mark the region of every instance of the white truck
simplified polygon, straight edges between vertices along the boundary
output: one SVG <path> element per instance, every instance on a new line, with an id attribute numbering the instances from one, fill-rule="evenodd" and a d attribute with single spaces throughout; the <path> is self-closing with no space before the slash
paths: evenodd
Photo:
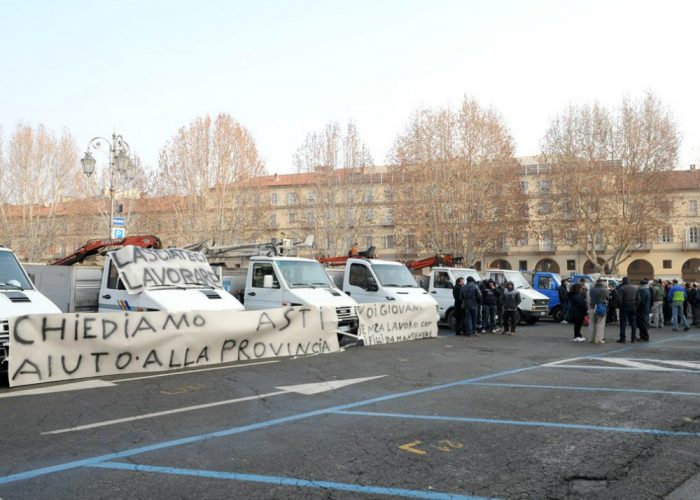
<path id="1" fill-rule="evenodd" d="M 115 251 L 106 254 L 103 267 L 95 266 L 27 265 L 27 270 L 36 284 L 37 288 L 56 304 L 62 312 L 164 311 L 207 310 L 244 310 L 243 305 L 213 280 L 166 280 L 162 282 L 150 281 L 138 292 L 130 292 L 120 276 L 118 267 L 115 263 Z M 185 251 L 177 249 L 158 250 L 138 249 L 144 255 L 150 255 L 154 252 L 160 252 L 164 255 Z M 205 266 L 214 274 L 207 262 L 199 262 L 198 266 Z M 127 250 L 134 247 L 127 247 L 119 251 Z"/>
<path id="2" fill-rule="evenodd" d="M 41 293 L 36 288 L 12 251 L 6 248 L 0 247 L 0 372 L 5 373 L 7 369 L 7 358 L 9 346 L 9 318 L 28 314 L 41 314 L 60 313 L 59 308 Z"/>
<path id="3" fill-rule="evenodd" d="M 549 300 L 547 296 L 533 289 L 522 273 L 520 271 L 500 269 L 490 269 L 482 273 L 482 278 L 491 280 L 504 287 L 506 282 L 510 281 L 514 283 L 514 288 L 519 291 L 521 298 L 521 302 L 518 311 L 520 320 L 524 321 L 528 324 L 535 324 L 539 319 L 547 317 L 549 310 L 548 304 Z"/>
<path id="4" fill-rule="evenodd" d="M 254 310 L 303 305 L 326 306 L 334 306 L 338 317 L 338 332 L 352 334 L 347 338 L 341 336 L 341 343 L 346 343 L 357 334 L 359 322 L 355 308 L 356 302 L 338 289 L 318 261 L 306 258 L 278 256 L 252 256 L 249 260 L 244 293 L 244 305 L 247 310 Z M 234 280 L 233 288 L 238 287 Z"/>
<path id="5" fill-rule="evenodd" d="M 429 275 L 421 277 L 421 285 L 437 302 L 439 307 L 438 312 L 440 317 L 440 321 L 446 322 L 453 331 L 455 327 L 454 304 L 453 289 L 458 278 L 464 278 L 465 282 L 470 275 L 477 282 L 482 280 L 477 270 L 468 268 L 438 267 L 432 267 Z"/>
<path id="6" fill-rule="evenodd" d="M 412 274 L 404 264 L 398 262 L 363 258 L 348 258 L 342 274 L 336 270 L 327 270 L 335 282 L 341 286 L 343 291 L 359 303 L 366 303 L 395 301 L 421 303 L 428 303 L 435 306 L 437 314 L 439 306 L 435 299 L 429 295 L 427 291 L 419 287 Z"/>

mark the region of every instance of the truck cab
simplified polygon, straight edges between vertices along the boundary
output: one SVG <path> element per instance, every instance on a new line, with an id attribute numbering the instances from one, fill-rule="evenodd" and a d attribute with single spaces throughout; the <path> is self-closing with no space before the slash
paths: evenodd
<path id="1" fill-rule="evenodd" d="M 52 314 L 61 312 L 57 306 L 36 289 L 13 252 L 9 249 L 0 247 L 0 372 L 7 372 L 7 358 L 9 346 L 9 318 L 28 314 Z"/>
<path id="2" fill-rule="evenodd" d="M 454 301 L 453 290 L 457 279 L 461 277 L 466 281 L 467 277 L 472 276 L 476 282 L 481 280 L 477 270 L 468 268 L 437 267 L 433 267 L 429 276 L 425 277 L 422 283 L 423 288 L 435 299 L 438 304 L 438 312 L 440 317 L 440 321 L 447 323 L 451 329 L 455 329 Z"/>
<path id="3" fill-rule="evenodd" d="M 119 275 L 118 270 L 109 252 L 105 259 L 101 281 L 98 302 L 98 312 L 133 311 L 156 311 L 219 310 L 244 310 L 242 304 L 222 287 L 218 288 L 200 284 L 189 284 L 147 287 L 141 292 L 132 294 L 127 291 Z"/>
<path id="4" fill-rule="evenodd" d="M 520 271 L 500 269 L 491 269 L 484 272 L 484 277 L 493 280 L 499 285 L 505 287 L 505 283 L 509 281 L 513 282 L 515 289 L 519 291 L 521 298 L 521 302 L 518 309 L 519 320 L 523 320 L 528 324 L 534 324 L 540 319 L 546 317 L 549 311 L 548 302 L 549 300 L 547 296 L 533 289 Z"/>
<path id="5" fill-rule="evenodd" d="M 299 257 L 263 256 L 252 256 L 250 260 L 245 284 L 244 305 L 247 310 L 255 310 L 304 305 L 325 306 L 334 306 L 338 317 L 338 330 L 356 335 L 359 323 L 355 307 L 357 302 L 337 288 L 318 261 Z"/>
<path id="6" fill-rule="evenodd" d="M 561 277 L 558 273 L 544 272 L 534 272 L 532 279 L 532 285 L 535 290 L 548 297 L 549 301 L 548 305 L 550 314 L 556 322 L 561 322 L 564 318 L 564 311 L 560 303 L 558 290 L 562 281 Z"/>
<path id="7" fill-rule="evenodd" d="M 403 263 L 373 259 L 349 258 L 347 262 L 343 276 L 343 291 L 359 303 L 369 303 L 395 301 L 421 303 L 428 303 L 436 306 L 436 314 L 439 307 L 436 300 L 425 290 L 419 286 L 413 276 Z"/>

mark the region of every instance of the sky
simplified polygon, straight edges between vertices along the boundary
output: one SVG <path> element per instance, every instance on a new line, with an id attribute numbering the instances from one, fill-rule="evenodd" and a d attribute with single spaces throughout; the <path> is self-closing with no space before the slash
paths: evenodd
<path id="1" fill-rule="evenodd" d="M 0 126 L 5 139 L 18 123 L 43 124 L 58 133 L 67 128 L 83 151 L 91 137 L 121 134 L 147 166 L 156 167 L 159 151 L 168 139 L 197 116 L 227 112 L 252 132 L 269 173 L 292 172 L 292 157 L 308 132 L 320 129 L 329 121 L 354 121 L 376 164 L 383 164 L 396 136 L 403 130 L 412 111 L 425 107 L 456 106 L 466 94 L 499 111 L 510 128 L 519 156 L 538 154 L 543 134 L 552 118 L 570 104 L 597 102 L 616 107 L 624 97 L 640 98 L 650 90 L 671 110 L 683 138 L 678 167 L 700 162 L 700 2 L 671 0 L 662 1 L 460 0 L 365 0 L 131 1 L 0 0 Z"/>

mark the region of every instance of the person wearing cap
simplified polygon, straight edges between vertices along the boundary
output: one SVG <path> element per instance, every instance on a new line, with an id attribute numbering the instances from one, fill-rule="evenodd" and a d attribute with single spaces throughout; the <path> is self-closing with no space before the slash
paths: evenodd
<path id="1" fill-rule="evenodd" d="M 610 293 L 602 279 L 598 279 L 593 287 L 589 292 L 589 316 L 591 319 L 589 323 L 589 331 L 590 341 L 597 344 L 605 344 L 605 328 L 607 316 L 608 298 Z"/>
<path id="2" fill-rule="evenodd" d="M 689 331 L 689 326 L 688 321 L 683 312 L 684 303 L 687 298 L 686 288 L 679 284 L 678 279 L 673 279 L 673 286 L 669 289 L 667 297 L 671 305 L 672 320 L 671 321 L 673 331 L 678 331 L 679 322 L 683 322 L 684 331 Z"/>
<path id="3" fill-rule="evenodd" d="M 647 342 L 649 341 L 649 320 L 651 297 L 651 291 L 649 287 L 648 280 L 642 279 L 640 282 L 640 286 L 638 290 L 640 299 L 636 316 L 637 326 L 639 330 L 639 336 L 640 340 Z"/>
<path id="4" fill-rule="evenodd" d="M 627 324 L 629 324 L 631 329 L 631 342 L 635 343 L 637 330 L 636 327 L 636 313 L 639 303 L 639 293 L 637 287 L 631 284 L 628 277 L 623 277 L 622 284 L 617 291 L 620 304 L 620 330 L 618 343 L 626 343 L 626 332 Z"/>
<path id="5" fill-rule="evenodd" d="M 452 291 L 454 302 L 454 311 L 453 313 L 455 321 L 455 333 L 457 336 L 465 334 L 464 321 L 464 310 L 461 297 L 461 290 L 464 285 L 464 278 L 460 276 L 457 278 L 456 283 Z"/>

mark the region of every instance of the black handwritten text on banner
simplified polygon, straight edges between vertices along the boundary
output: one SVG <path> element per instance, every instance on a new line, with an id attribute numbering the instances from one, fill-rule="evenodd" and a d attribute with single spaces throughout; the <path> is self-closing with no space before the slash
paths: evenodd
<path id="1" fill-rule="evenodd" d="M 435 337 L 437 337 L 437 322 L 435 305 L 400 302 L 385 302 L 383 303 L 369 303 L 356 306 L 360 324 L 358 334 L 364 341 L 365 345 L 381 344 Z"/>
<path id="2" fill-rule="evenodd" d="M 21 316 L 10 320 L 9 382 L 14 386 L 71 379 L 127 373 L 164 371 L 189 367 L 273 357 L 323 353 L 338 351 L 336 311 L 331 307 L 302 306 L 258 311 L 226 311 L 118 313 L 82 313 Z"/>

